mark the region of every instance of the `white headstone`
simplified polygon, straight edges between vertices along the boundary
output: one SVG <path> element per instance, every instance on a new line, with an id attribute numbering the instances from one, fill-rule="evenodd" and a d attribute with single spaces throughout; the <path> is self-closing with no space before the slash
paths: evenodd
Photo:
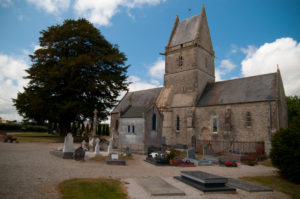
<path id="1" fill-rule="evenodd" d="M 84 139 L 82 142 L 82 148 L 85 149 L 86 143 L 86 141 Z"/>
<path id="2" fill-rule="evenodd" d="M 100 143 L 100 139 L 98 138 L 96 138 L 95 143 L 96 141 L 95 152 L 96 155 L 99 154 L 100 146 L 99 141 Z"/>
<path id="3" fill-rule="evenodd" d="M 111 154 L 111 159 L 114 160 L 118 160 L 118 154 Z"/>
<path id="4" fill-rule="evenodd" d="M 113 138 L 113 134 L 112 132 L 112 136 L 109 140 L 108 153 L 109 154 L 111 154 L 112 150 Z"/>
<path id="5" fill-rule="evenodd" d="M 90 136 L 89 141 L 89 148 L 93 150 L 93 148 L 94 138 L 91 138 Z"/>
<path id="6" fill-rule="evenodd" d="M 72 134 L 70 133 L 69 132 L 65 138 L 64 143 L 63 152 L 74 152 L 74 147 Z"/>

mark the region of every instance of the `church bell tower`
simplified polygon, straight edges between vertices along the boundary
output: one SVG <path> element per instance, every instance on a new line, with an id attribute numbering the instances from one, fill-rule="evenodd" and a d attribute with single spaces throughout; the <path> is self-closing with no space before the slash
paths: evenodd
<path id="1" fill-rule="evenodd" d="M 201 14 L 191 17 L 182 21 L 179 21 L 179 17 L 177 16 L 172 30 L 168 44 L 165 48 L 165 65 L 164 88 L 158 101 L 158 107 L 191 107 L 195 105 L 203 92 L 207 83 L 215 81 L 214 57 L 214 53 L 209 30 L 205 9 L 203 5 Z"/>

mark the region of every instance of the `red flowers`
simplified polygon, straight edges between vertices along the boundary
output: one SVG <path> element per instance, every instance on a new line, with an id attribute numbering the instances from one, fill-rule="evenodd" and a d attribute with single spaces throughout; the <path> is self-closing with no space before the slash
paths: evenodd
<path id="1" fill-rule="evenodd" d="M 237 166 L 236 162 L 229 161 L 225 161 L 224 163 L 226 167 L 237 167 Z"/>

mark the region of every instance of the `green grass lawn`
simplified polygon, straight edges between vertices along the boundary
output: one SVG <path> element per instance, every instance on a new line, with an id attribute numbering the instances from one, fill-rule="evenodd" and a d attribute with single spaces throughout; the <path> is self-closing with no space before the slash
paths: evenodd
<path id="1" fill-rule="evenodd" d="M 258 176 L 254 177 L 244 177 L 240 179 L 244 180 L 258 184 L 272 188 L 272 189 L 286 194 L 290 196 L 294 199 L 299 199 L 300 197 L 300 185 L 292 183 L 278 176 Z"/>
<path id="2" fill-rule="evenodd" d="M 125 199 L 127 198 L 127 194 L 124 187 L 123 183 L 117 180 L 109 179 L 74 179 L 70 180 L 64 181 L 58 185 L 58 187 L 63 199 L 117 199 Z"/>
<path id="3" fill-rule="evenodd" d="M 27 132 L 29 133 L 13 134 L 13 137 L 17 137 L 17 140 L 20 142 L 45 142 L 47 143 L 52 142 L 63 142 L 64 138 L 56 134 L 54 135 L 46 133 L 39 133 Z"/>

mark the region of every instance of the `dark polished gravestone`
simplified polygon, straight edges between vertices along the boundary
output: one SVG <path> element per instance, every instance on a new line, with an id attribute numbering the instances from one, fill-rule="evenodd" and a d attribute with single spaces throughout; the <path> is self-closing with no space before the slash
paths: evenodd
<path id="1" fill-rule="evenodd" d="M 84 160 L 85 156 L 85 151 L 81 146 L 77 148 L 74 153 L 74 159 L 78 161 L 83 160 Z"/>
<path id="2" fill-rule="evenodd" d="M 228 179 L 223 177 L 218 176 L 200 171 L 181 171 L 181 176 L 175 176 L 174 178 L 180 181 L 200 190 L 204 192 L 226 192 L 231 191 L 229 192 L 234 192 L 237 190 L 236 189 L 225 185 L 228 181 Z"/>
<path id="3" fill-rule="evenodd" d="M 168 166 L 169 164 L 169 160 L 165 155 L 163 151 L 161 151 L 161 147 L 151 146 L 147 148 L 147 156 L 145 160 L 147 162 L 157 166 Z M 153 153 L 157 154 L 156 157 L 153 157 L 152 154 Z"/>

